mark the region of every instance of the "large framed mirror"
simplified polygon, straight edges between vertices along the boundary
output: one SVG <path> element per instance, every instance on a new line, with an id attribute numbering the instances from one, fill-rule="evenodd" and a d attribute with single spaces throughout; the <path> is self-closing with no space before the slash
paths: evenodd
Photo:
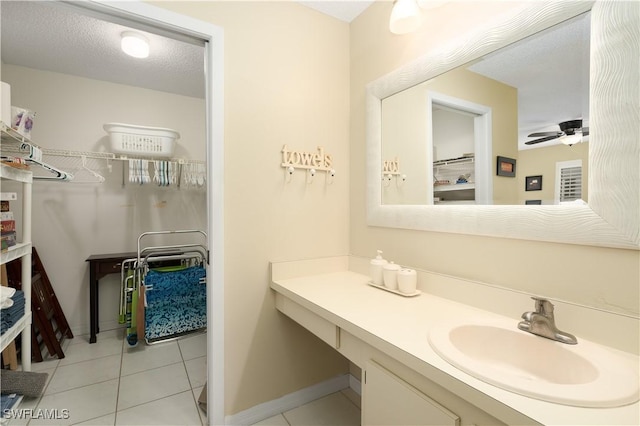
<path id="1" fill-rule="evenodd" d="M 432 231 L 460 233 L 634 249 L 640 249 L 640 91 L 638 82 L 640 78 L 640 5 L 636 2 L 599 2 L 580 2 L 528 3 L 507 16 L 502 16 L 478 30 L 425 55 L 368 85 L 366 97 L 367 107 L 367 220 L 369 225 Z M 531 36 L 552 33 L 556 27 L 584 26 L 590 33 L 585 61 L 589 61 L 589 71 L 577 78 L 588 79 L 588 93 L 583 97 L 582 112 L 566 112 L 585 119 L 584 126 L 587 143 L 581 143 L 572 155 L 582 149 L 584 168 L 589 171 L 580 202 L 559 205 L 549 200 L 532 206 L 522 194 L 503 206 L 492 198 L 501 188 L 493 182 L 519 182 L 535 190 L 540 183 L 537 176 L 526 176 L 516 168 L 509 178 L 500 176 L 498 157 L 502 158 L 507 177 L 511 159 L 524 156 L 515 145 L 511 151 L 484 147 L 478 143 L 478 134 L 488 140 L 497 139 L 506 133 L 515 141 L 533 129 L 517 129 L 517 123 L 495 122 L 497 107 L 482 105 L 459 90 L 454 95 L 443 93 L 442 84 L 434 85 L 437 78 L 461 72 L 504 49 L 523 44 Z M 479 168 L 470 180 L 483 190 L 477 191 L 476 202 L 438 205 L 436 186 L 444 182 L 434 172 L 442 163 L 435 156 L 435 150 L 464 163 L 474 159 Z M 455 127 L 464 127 L 464 118 L 476 136 L 476 141 L 449 154 L 447 147 L 434 149 L 433 117 L 439 114 L 451 116 L 459 110 L 468 117 L 455 118 Z M 410 115 L 421 115 L 427 119 L 416 128 L 432 136 L 420 135 L 420 154 L 411 151 L 408 157 L 418 158 L 421 164 L 405 176 L 407 164 L 396 154 L 401 151 L 389 141 L 415 139 L 418 132 L 407 125 Z M 403 201 L 390 195 L 388 188 L 397 186 L 401 178 L 408 194 L 412 185 L 420 184 L 420 196 Z M 405 109 L 410 95 L 429 107 L 419 112 Z M 465 183 L 470 173 L 461 173 L 444 183 Z M 430 85 L 433 90 L 407 95 L 421 87 Z M 394 114 L 404 120 L 398 124 L 389 121 Z M 404 106 L 405 110 L 393 110 L 393 104 Z M 511 114 L 517 121 L 518 111 Z"/>

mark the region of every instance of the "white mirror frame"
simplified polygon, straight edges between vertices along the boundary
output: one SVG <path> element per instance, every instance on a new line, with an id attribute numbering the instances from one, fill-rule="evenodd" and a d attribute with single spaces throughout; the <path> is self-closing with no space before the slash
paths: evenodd
<path id="1" fill-rule="evenodd" d="M 449 44 L 427 54 L 367 85 L 366 97 L 367 133 L 367 224 L 375 226 L 500 237 L 640 250 L 640 60 L 640 3 L 607 1 L 587 2 L 557 2 L 531 4 Z M 382 99 L 556 24 L 592 9 L 590 84 L 589 205 L 516 205 L 512 206 L 492 205 L 463 206 L 447 205 L 382 205 L 381 112 Z"/>

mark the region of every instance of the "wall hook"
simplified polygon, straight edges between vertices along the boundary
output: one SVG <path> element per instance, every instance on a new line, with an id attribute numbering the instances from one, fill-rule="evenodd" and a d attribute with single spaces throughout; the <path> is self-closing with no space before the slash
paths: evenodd
<path id="1" fill-rule="evenodd" d="M 308 170 L 307 177 L 307 182 L 308 184 L 312 183 L 314 178 L 316 174 L 316 169 L 312 168 Z"/>
<path id="2" fill-rule="evenodd" d="M 329 186 L 330 185 L 332 184 L 336 173 L 335 169 L 331 169 L 327 171 L 326 176 L 326 182 Z"/>
<path id="3" fill-rule="evenodd" d="M 286 177 L 286 182 L 290 182 L 295 169 L 294 168 L 293 166 L 289 166 L 285 169 Z"/>

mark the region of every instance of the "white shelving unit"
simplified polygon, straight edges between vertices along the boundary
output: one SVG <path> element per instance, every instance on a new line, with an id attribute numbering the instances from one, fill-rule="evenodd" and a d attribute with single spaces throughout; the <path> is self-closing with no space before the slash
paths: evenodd
<path id="1" fill-rule="evenodd" d="M 453 183 L 455 184 L 441 185 L 434 186 L 434 192 L 438 192 L 457 191 L 464 190 L 475 189 L 475 183 L 469 183 L 457 184 Z"/>
<path id="2" fill-rule="evenodd" d="M 438 204 L 452 203 L 475 204 L 475 160 L 473 156 L 452 159 L 434 161 L 433 166 L 434 180 L 441 182 L 449 182 L 449 184 L 439 184 L 433 186 L 434 196 L 439 199 Z M 469 181 L 465 183 L 455 183 L 460 175 L 469 176 Z"/>
<path id="3" fill-rule="evenodd" d="M 2 351 L 20 334 L 22 334 L 22 371 L 31 371 L 31 325 L 32 321 L 31 308 L 31 274 L 32 242 L 31 233 L 32 211 L 32 188 L 33 176 L 31 171 L 19 169 L 0 163 L 0 179 L 14 181 L 22 183 L 22 241 L 0 253 L 0 264 L 5 264 L 18 258 L 22 259 L 21 279 L 25 302 L 25 313 L 23 317 L 0 337 L 0 343 Z M 3 141 L 6 135 L 3 131 Z"/>

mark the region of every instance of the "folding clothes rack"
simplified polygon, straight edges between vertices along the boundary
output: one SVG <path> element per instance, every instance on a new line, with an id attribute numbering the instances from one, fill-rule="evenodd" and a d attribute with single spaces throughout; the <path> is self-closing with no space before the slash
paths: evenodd
<path id="1" fill-rule="evenodd" d="M 143 336 L 147 345 L 180 337 L 186 334 L 206 330 L 206 265 L 208 261 L 208 252 L 205 246 L 197 243 L 143 247 L 142 241 L 145 237 L 170 234 L 198 234 L 206 239 L 206 233 L 195 230 L 145 232 L 138 237 L 137 257 L 122 261 L 121 279 L 120 322 L 127 324 L 127 343 L 134 347 Z"/>

